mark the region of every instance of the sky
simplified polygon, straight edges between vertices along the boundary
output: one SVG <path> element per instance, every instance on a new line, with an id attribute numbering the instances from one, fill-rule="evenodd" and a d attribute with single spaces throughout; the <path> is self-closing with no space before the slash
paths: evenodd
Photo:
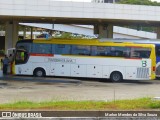
<path id="1" fill-rule="evenodd" d="M 60 0 L 63 1 L 70 1 L 83 2 L 91 2 L 91 0 Z M 160 2 L 160 0 L 152 0 L 150 1 L 155 1 Z"/>

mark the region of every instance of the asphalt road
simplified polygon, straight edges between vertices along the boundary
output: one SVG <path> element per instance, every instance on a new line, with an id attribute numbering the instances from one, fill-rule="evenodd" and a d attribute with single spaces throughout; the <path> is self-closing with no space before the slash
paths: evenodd
<path id="1" fill-rule="evenodd" d="M 78 101 L 83 100 L 99 100 L 106 101 L 122 99 L 129 99 L 145 97 L 160 97 L 160 80 L 140 81 L 125 81 L 121 83 L 113 83 L 109 81 L 105 82 L 101 79 L 87 79 L 69 78 L 49 77 L 43 78 L 39 78 L 23 76 L 18 76 L 14 77 L 6 77 L 0 78 L 0 103 L 4 103 L 13 102 L 24 100 L 35 101 L 39 102 L 42 101 L 56 100 L 57 101 L 70 100 L 74 100 Z"/>

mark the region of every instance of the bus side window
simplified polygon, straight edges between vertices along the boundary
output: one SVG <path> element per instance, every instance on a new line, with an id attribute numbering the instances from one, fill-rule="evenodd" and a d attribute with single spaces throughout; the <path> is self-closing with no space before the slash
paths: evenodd
<path id="1" fill-rule="evenodd" d="M 105 56 L 106 55 L 105 51 L 105 47 L 103 46 L 99 46 L 95 47 L 97 48 L 97 54 L 95 55 L 100 56 Z"/>
<path id="2" fill-rule="evenodd" d="M 56 44 L 55 47 L 55 54 L 70 54 L 71 45 L 60 44 Z"/>
<path id="3" fill-rule="evenodd" d="M 151 53 L 151 49 L 145 48 L 132 48 L 131 53 L 131 57 L 136 58 L 149 58 Z"/>
<path id="4" fill-rule="evenodd" d="M 117 57 L 129 57 L 130 55 L 130 48 L 126 47 L 121 47 L 115 46 L 117 47 L 111 47 L 110 52 L 110 56 Z"/>
<path id="5" fill-rule="evenodd" d="M 51 54 L 51 50 L 52 52 L 51 48 L 51 44 L 44 44 L 38 43 L 34 43 L 33 45 L 32 52 L 34 53 L 47 54 Z"/>
<path id="6" fill-rule="evenodd" d="M 110 47 L 100 46 L 92 46 L 91 55 L 94 56 L 110 56 Z"/>
<path id="7" fill-rule="evenodd" d="M 89 56 L 91 51 L 90 48 L 92 47 L 88 46 L 83 45 L 85 46 L 79 45 L 72 45 L 72 49 L 71 53 L 74 55 L 84 55 Z"/>
<path id="8" fill-rule="evenodd" d="M 150 56 L 150 51 L 141 51 L 140 53 L 140 57 L 143 58 L 149 58 Z"/>
<path id="9" fill-rule="evenodd" d="M 52 54 L 55 54 L 55 44 L 52 44 Z"/>
<path id="10" fill-rule="evenodd" d="M 91 46 L 91 54 L 92 56 L 96 56 L 97 54 L 97 50 L 96 46 Z"/>

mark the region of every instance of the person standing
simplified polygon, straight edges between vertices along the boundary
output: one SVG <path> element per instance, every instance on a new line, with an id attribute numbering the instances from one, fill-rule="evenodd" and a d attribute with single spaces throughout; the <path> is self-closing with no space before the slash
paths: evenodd
<path id="1" fill-rule="evenodd" d="M 3 74 L 6 75 L 7 73 L 7 69 L 9 64 L 9 60 L 6 54 L 3 60 L 2 59 L 3 67 Z"/>
<path id="2" fill-rule="evenodd" d="M 8 67 L 9 69 L 9 73 L 12 74 L 13 72 L 12 73 L 13 61 L 13 54 L 10 54 L 8 58 L 10 63 L 10 67 Z M 8 71 L 8 70 L 7 69 L 7 71 Z"/>

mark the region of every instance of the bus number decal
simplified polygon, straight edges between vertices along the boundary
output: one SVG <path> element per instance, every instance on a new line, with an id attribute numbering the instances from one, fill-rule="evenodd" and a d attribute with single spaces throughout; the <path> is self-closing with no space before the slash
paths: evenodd
<path id="1" fill-rule="evenodd" d="M 146 61 L 142 61 L 142 67 L 147 67 L 147 61 L 145 60 Z"/>

